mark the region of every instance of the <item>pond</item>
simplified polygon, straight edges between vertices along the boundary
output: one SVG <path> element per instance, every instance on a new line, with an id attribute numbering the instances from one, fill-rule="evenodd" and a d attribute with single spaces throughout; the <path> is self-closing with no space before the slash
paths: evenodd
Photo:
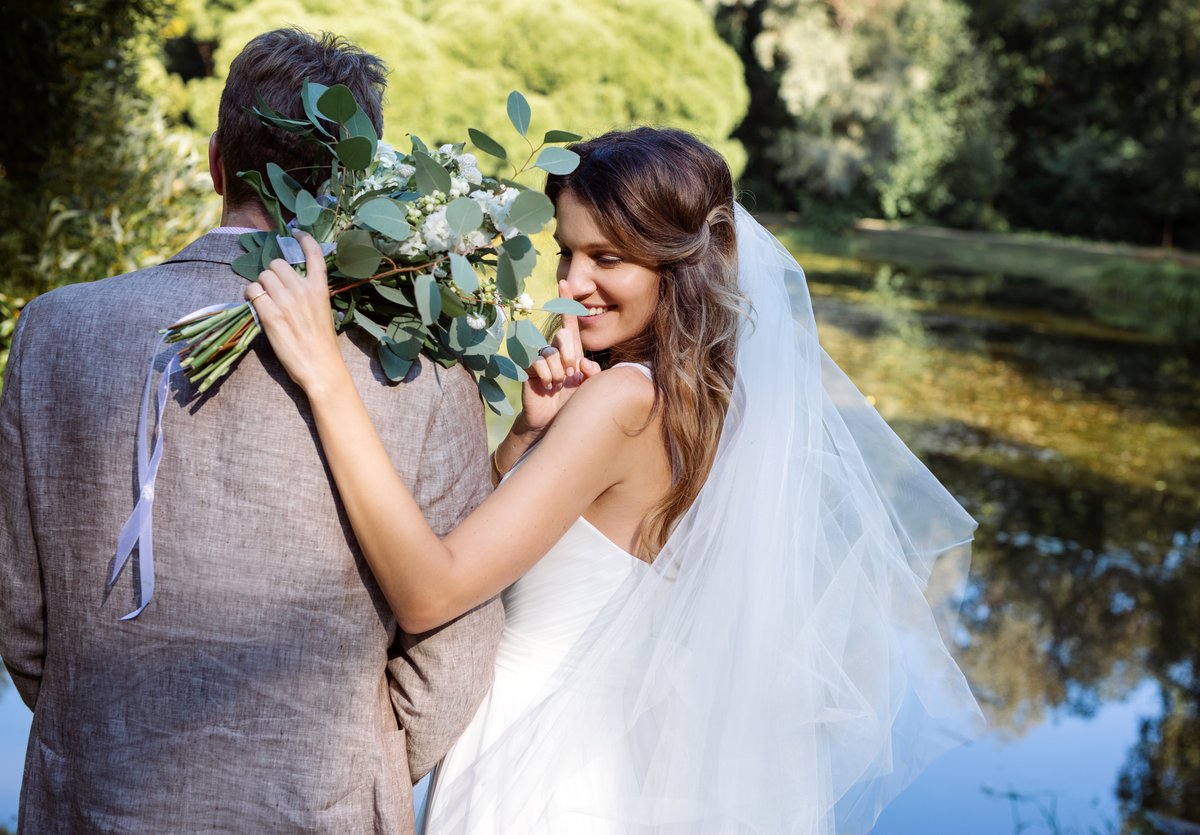
<path id="1" fill-rule="evenodd" d="M 1200 345 L 1110 328 L 1093 319 L 1084 300 L 1029 279 L 967 274 L 928 274 L 798 253 L 807 273 L 823 344 L 902 437 L 979 521 L 957 653 L 990 722 L 983 739 L 943 757 L 881 816 L 876 834 L 1181 832 L 1179 819 L 1200 823 L 1200 423 Z"/>
<path id="2" fill-rule="evenodd" d="M 958 655 L 990 719 L 987 736 L 943 757 L 885 812 L 875 831 L 881 835 L 1009 835 L 1015 833 L 1184 832 L 1171 819 L 1200 822 L 1200 375 L 1198 344 L 1151 337 L 1101 324 L 1089 314 L 1087 301 L 1036 281 L 995 275 L 918 274 L 891 267 L 798 253 L 806 268 L 824 345 L 893 426 L 979 521 L 970 584 L 958 634 Z M 29 716 L 10 685 L 0 693 L 0 826 L 12 821 Z"/>

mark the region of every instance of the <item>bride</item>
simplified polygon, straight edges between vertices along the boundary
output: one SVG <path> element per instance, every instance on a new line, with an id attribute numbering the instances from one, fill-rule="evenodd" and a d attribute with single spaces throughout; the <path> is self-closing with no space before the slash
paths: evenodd
<path id="1" fill-rule="evenodd" d="M 715 151 L 680 131 L 639 128 L 574 145 L 582 160 L 573 174 L 551 177 L 546 190 L 556 204 L 559 293 L 588 307 L 588 316 L 569 317 L 529 371 L 519 417 L 492 457 L 498 489 L 446 537 L 437 538 L 391 465 L 343 364 L 329 316 L 323 258 L 311 237 L 304 240 L 310 282 L 278 260 L 247 289 L 277 355 L 310 399 L 321 443 L 360 545 L 403 630 L 432 630 L 502 591 L 507 618 L 491 693 L 436 775 L 427 833 L 863 832 L 930 759 L 978 731 L 979 710 L 945 644 L 974 523 L 907 449 L 820 348 L 802 271 L 774 237 L 735 204 L 729 168 Z"/>

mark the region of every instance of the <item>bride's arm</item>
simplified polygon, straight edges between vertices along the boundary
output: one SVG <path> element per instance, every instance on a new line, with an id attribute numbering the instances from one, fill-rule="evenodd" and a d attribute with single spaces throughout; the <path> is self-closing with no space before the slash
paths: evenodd
<path id="1" fill-rule="evenodd" d="M 292 377 L 308 395 L 329 466 L 363 552 L 403 630 L 420 633 L 440 625 L 494 596 L 526 572 L 588 507 L 633 465 L 629 429 L 643 425 L 653 406 L 653 388 L 639 372 L 620 368 L 593 378 L 574 395 L 550 425 L 536 450 L 510 478 L 443 540 L 436 535 L 392 465 L 337 348 L 322 274 L 323 256 L 309 258 L 311 280 L 300 278 L 289 266 L 277 261 L 258 280 L 266 295 L 251 294 L 272 346 Z M 308 237 L 301 240 L 310 257 L 316 244 Z"/>

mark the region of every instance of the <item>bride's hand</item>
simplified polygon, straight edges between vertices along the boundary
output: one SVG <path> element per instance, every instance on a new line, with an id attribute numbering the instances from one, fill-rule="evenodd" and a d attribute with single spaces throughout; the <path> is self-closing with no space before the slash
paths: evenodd
<path id="1" fill-rule="evenodd" d="M 579 334 L 577 316 L 564 315 L 562 326 L 555 335 L 550 346 L 544 348 L 538 358 L 527 370 L 529 376 L 523 387 L 521 417 L 525 427 L 533 432 L 540 432 L 548 426 L 566 402 L 585 381 L 601 371 L 599 364 L 584 357 Z"/>
<path id="2" fill-rule="evenodd" d="M 306 276 L 302 277 L 283 259 L 275 259 L 245 290 L 245 298 L 253 304 L 272 347 L 291 378 L 311 396 L 315 389 L 347 373 L 336 339 L 330 305 L 325 258 L 318 243 L 311 235 L 297 231 L 295 235 L 306 256 Z"/>

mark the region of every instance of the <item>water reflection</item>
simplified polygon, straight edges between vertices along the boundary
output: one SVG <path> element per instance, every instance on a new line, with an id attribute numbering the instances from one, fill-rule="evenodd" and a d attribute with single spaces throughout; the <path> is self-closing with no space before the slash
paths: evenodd
<path id="1" fill-rule="evenodd" d="M 1172 341 L 1102 325 L 1088 315 L 1085 302 L 1067 292 L 1000 276 L 924 275 L 843 262 L 827 263 L 801 255 L 810 265 L 809 282 L 824 345 L 897 430 L 979 521 L 970 589 L 963 611 L 960 656 L 999 740 L 1017 740 L 1052 714 L 1088 718 L 1152 682 L 1160 694 L 1160 712 L 1144 716 L 1122 770 L 1094 792 L 1116 798 L 1121 821 L 1093 820 L 1091 831 L 1177 832 L 1181 821 L 1200 822 L 1200 512 L 1200 380 L 1196 342 Z M 1053 822 L 1053 803 L 1021 797 L 1019 784 L 1012 802 L 1033 802 L 1042 820 L 1025 831 L 1066 831 Z M 1072 773 L 1064 773 L 1062 786 L 1074 786 Z"/>

